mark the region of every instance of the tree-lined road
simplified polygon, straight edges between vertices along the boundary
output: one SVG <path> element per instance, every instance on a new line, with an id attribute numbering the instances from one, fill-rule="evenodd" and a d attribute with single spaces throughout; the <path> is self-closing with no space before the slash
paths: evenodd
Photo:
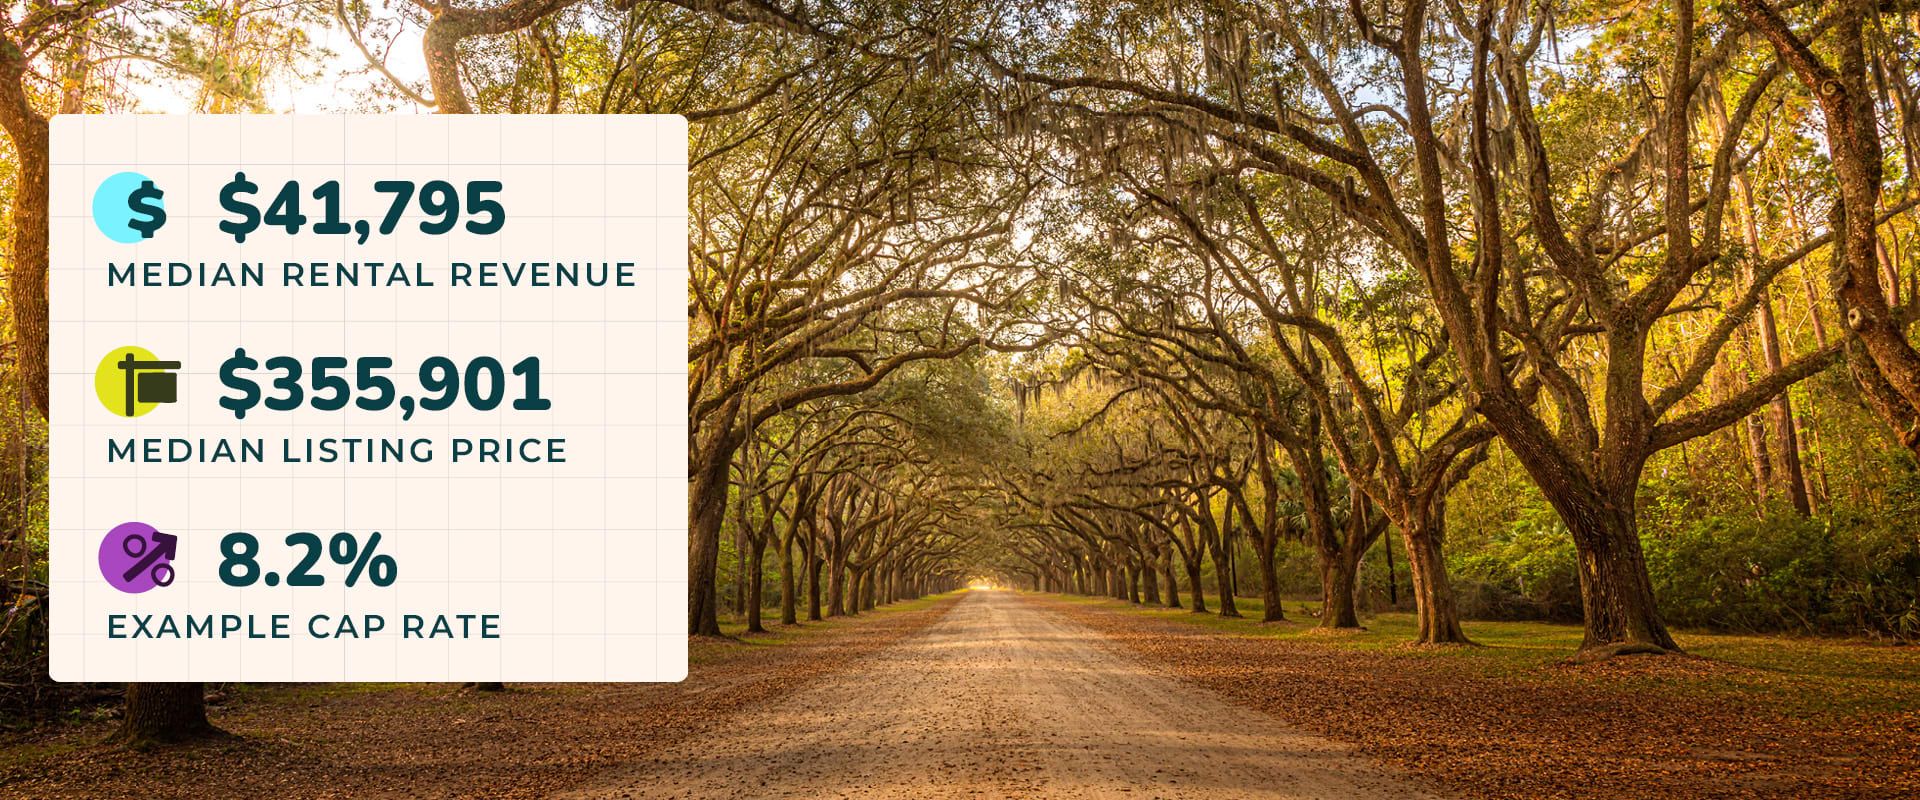
<path id="1" fill-rule="evenodd" d="M 1004 591 L 975 591 L 927 629 L 777 701 L 745 713 L 704 737 L 687 740 L 642 764 L 610 772 L 592 789 L 560 795 L 571 800 L 590 798 L 1051 798 L 1429 798 L 1341 744 L 1300 732 L 1260 713 L 1228 704 L 1213 694 L 1154 673 L 1133 658 L 1100 644 L 1100 634 Z"/>

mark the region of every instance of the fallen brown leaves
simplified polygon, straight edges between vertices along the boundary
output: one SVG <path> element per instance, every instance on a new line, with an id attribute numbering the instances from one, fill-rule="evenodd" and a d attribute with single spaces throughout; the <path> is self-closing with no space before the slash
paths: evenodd
<path id="1" fill-rule="evenodd" d="M 1410 648 L 1361 649 L 1308 640 L 1224 635 L 1176 621 L 1111 608 L 1033 598 L 1105 635 L 1158 670 L 1183 678 L 1308 730 L 1355 744 L 1364 752 L 1396 765 L 1411 777 L 1448 796 L 1532 800 L 1544 798 L 1887 798 L 1920 796 L 1920 719 L 1910 712 L 1845 716 L 1797 713 L 1769 696 L 1685 689 L 1696 682 L 1721 680 L 1749 668 L 1693 657 L 1627 657 L 1586 665 L 1546 663 L 1496 677 L 1463 666 L 1460 659 Z"/>
<path id="2" fill-rule="evenodd" d="M 362 687 L 343 685 L 249 687 L 230 708 L 213 710 L 213 721 L 240 738 L 194 746 L 132 751 L 97 745 L 113 727 L 109 721 L 0 741 L 0 797 L 41 798 L 532 798 L 572 786 L 610 766 L 640 760 L 663 741 L 695 737 L 731 712 L 780 694 L 919 629 L 949 610 L 957 598 L 947 598 L 928 608 L 840 619 L 779 645 L 723 641 L 695 642 L 690 677 L 680 684 L 514 684 L 506 693 L 462 692 L 447 684 Z"/>

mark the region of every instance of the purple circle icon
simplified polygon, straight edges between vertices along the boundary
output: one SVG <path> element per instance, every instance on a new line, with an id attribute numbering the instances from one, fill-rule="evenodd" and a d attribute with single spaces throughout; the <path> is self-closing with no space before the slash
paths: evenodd
<path id="1" fill-rule="evenodd" d="M 176 576 L 171 563 L 178 553 L 178 536 L 161 532 L 152 526 L 141 522 L 127 522 L 113 528 L 102 542 L 99 555 L 101 572 L 108 582 L 121 591 L 136 594 L 172 584 Z"/>

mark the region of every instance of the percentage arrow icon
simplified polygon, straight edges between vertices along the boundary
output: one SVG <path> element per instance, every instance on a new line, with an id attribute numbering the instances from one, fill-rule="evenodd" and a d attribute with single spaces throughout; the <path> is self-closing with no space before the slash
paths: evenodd
<path id="1" fill-rule="evenodd" d="M 163 557 L 170 561 L 176 557 L 178 545 L 178 537 L 155 530 L 151 535 L 152 547 L 147 546 L 146 540 L 137 534 L 131 534 L 122 542 L 130 554 L 134 552 L 130 546 L 135 541 L 139 541 L 141 547 L 146 553 L 123 574 L 123 579 L 132 582 L 142 573 Z"/>

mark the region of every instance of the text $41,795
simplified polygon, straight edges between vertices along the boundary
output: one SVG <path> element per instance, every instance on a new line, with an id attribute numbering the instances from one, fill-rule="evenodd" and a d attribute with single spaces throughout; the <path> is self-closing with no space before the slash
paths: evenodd
<path id="1" fill-rule="evenodd" d="M 501 202 L 487 195 L 502 191 L 503 183 L 491 180 L 467 181 L 464 195 L 447 181 L 433 180 L 421 185 L 409 180 L 382 180 L 374 183 L 375 190 L 393 196 L 377 230 L 383 235 L 392 234 L 417 195 L 421 211 L 428 217 L 417 225 L 424 234 L 437 235 L 448 233 L 466 215 L 465 229 L 474 234 L 487 235 L 500 231 L 507 217 Z M 261 189 L 242 172 L 238 172 L 219 194 L 222 208 L 240 218 L 220 221 L 219 228 L 240 243 L 262 225 L 282 228 L 289 234 L 297 234 L 309 219 L 299 211 L 302 195 L 299 181 L 287 181 L 262 214 L 250 198 Z M 312 226 L 312 232 L 325 235 L 357 234 L 359 244 L 367 242 L 373 228 L 365 218 L 349 223 L 341 218 L 341 188 L 338 181 L 327 181 L 312 189 L 311 196 L 322 204 L 322 218 Z"/>

